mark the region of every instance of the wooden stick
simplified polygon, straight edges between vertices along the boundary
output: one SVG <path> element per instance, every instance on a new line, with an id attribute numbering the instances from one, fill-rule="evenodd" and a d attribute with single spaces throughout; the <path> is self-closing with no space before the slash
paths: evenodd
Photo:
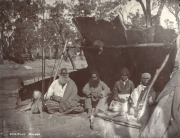
<path id="1" fill-rule="evenodd" d="M 108 115 L 108 112 L 106 112 L 99 110 L 99 112 L 94 114 L 94 117 L 98 117 L 103 119 L 104 120 L 115 123 L 116 124 L 117 124 L 130 127 L 137 128 L 138 128 L 138 129 L 142 126 L 139 124 L 135 121 L 131 121 L 126 119 L 126 117 L 115 118 L 114 116 L 110 115 Z"/>
<path id="2" fill-rule="evenodd" d="M 127 37 L 126 32 L 127 29 L 121 18 L 120 13 L 118 13 L 118 18 L 121 26 L 123 27 L 126 38 L 126 42 L 127 41 Z"/>
<path id="3" fill-rule="evenodd" d="M 59 27 L 57 22 L 55 21 L 54 21 L 60 35 L 63 42 L 64 43 L 65 42 L 62 34 L 62 30 L 60 30 L 60 27 Z"/>
<path id="4" fill-rule="evenodd" d="M 62 55 L 61 56 L 60 61 L 58 63 L 57 68 L 55 74 L 53 78 L 53 81 L 56 79 L 58 71 L 59 71 L 60 65 L 62 62 L 62 61 L 64 54 L 66 51 L 67 44 L 68 40 L 66 40 L 65 44 Z"/>
<path id="5" fill-rule="evenodd" d="M 135 122 L 135 123 L 131 121 L 127 121 L 129 120 L 125 121 L 118 119 L 116 119 L 111 117 L 110 119 L 110 117 L 106 117 L 98 116 L 98 117 L 103 119 L 104 120 L 115 123 L 116 124 L 130 127 L 139 129 L 141 126 L 141 125 Z"/>
<path id="6" fill-rule="evenodd" d="M 76 66 L 69 51 L 69 49 L 65 50 L 67 51 L 67 54 L 69 58 L 73 68 L 73 70 L 76 70 Z"/>
<path id="7" fill-rule="evenodd" d="M 159 75 L 161 71 L 162 71 L 166 64 L 169 58 L 169 53 L 165 58 L 162 64 L 159 69 L 157 69 L 155 74 L 146 92 L 146 94 L 145 98 L 142 99 L 139 104 L 141 106 L 142 104 L 142 107 L 139 108 L 138 115 L 138 120 L 142 117 L 145 111 L 147 104 L 148 100 L 148 96 L 152 87 L 157 79 L 157 78 Z"/>
<path id="8" fill-rule="evenodd" d="M 171 43 L 147 43 L 143 44 L 127 44 L 115 46 L 116 45 L 112 45 L 108 46 L 106 45 L 102 48 L 113 49 L 118 49 L 130 47 L 134 48 L 141 47 L 155 47 L 159 48 L 157 47 L 169 48 L 173 48 L 174 45 Z M 97 49 L 100 47 L 91 45 L 89 46 L 79 46 L 79 48 L 86 49 Z M 72 46 L 70 47 L 67 48 L 77 48 Z"/>
<path id="9" fill-rule="evenodd" d="M 121 4 L 117 6 L 113 9 L 108 12 L 107 11 L 107 15 L 108 15 L 118 9 L 121 5 Z"/>

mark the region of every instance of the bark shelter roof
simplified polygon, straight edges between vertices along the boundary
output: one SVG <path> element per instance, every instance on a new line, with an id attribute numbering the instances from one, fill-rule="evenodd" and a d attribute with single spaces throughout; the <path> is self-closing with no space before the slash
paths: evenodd
<path id="1" fill-rule="evenodd" d="M 174 65 L 174 61 L 176 53 L 176 47 L 173 41 L 177 36 L 174 30 L 170 29 L 165 29 L 161 26 L 156 25 L 146 29 L 142 30 L 127 30 L 126 28 L 118 16 L 113 19 L 115 20 L 108 21 L 101 19 L 97 20 L 93 17 L 77 17 L 73 19 L 73 21 L 79 31 L 81 35 L 84 40 L 82 46 L 88 65 L 89 71 L 96 70 L 100 73 L 101 79 L 107 83 L 112 89 L 115 81 L 117 81 L 119 68 L 126 67 L 130 70 L 131 74 L 131 79 L 134 81 L 135 85 L 139 84 L 140 79 L 140 75 L 145 72 L 149 72 L 153 77 L 155 70 L 159 68 L 166 55 L 171 51 L 169 59 L 166 66 L 158 78 L 155 84 L 155 88 L 157 91 L 161 91 L 169 79 L 169 76 L 172 71 Z M 98 50 L 98 44 L 104 46 L 101 52 Z M 97 50 L 93 49 L 97 43 Z M 165 44 L 162 46 L 157 46 L 160 44 Z M 137 45 L 141 43 L 141 47 Z M 92 49 L 87 49 L 91 47 Z M 123 48 L 120 47 L 123 46 Z"/>

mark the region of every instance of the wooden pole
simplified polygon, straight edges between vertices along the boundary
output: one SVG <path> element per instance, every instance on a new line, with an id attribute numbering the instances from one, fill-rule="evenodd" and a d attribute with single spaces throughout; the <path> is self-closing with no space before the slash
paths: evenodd
<path id="1" fill-rule="evenodd" d="M 46 94 L 45 93 L 45 54 L 44 50 L 45 40 L 44 33 L 45 35 L 44 29 L 45 31 L 44 21 L 45 23 L 44 18 L 45 10 L 45 6 L 43 2 L 44 1 L 41 1 L 42 5 L 42 9 L 43 19 L 43 24 L 42 22 L 43 28 L 42 37 L 41 41 L 42 39 L 42 47 L 41 45 L 42 51 L 42 75 L 41 73 L 42 77 L 42 84 L 41 87 L 42 85 L 41 89 L 42 88 L 41 92 L 42 90 L 42 95 Z M 44 111 L 44 98 L 42 98 L 43 108 Z"/>
<path id="2" fill-rule="evenodd" d="M 43 29 L 42 42 L 42 95 L 44 95 L 45 91 L 45 81 L 44 83 L 45 77 L 45 54 L 44 49 L 45 39 L 44 35 L 45 35 L 44 29 L 45 31 L 45 27 L 44 24 L 45 26 L 44 22 L 45 23 L 44 19 L 45 21 L 44 17 L 45 11 L 45 6 L 43 3 L 43 9 L 42 7 L 43 13 L 43 22 L 42 26 L 43 24 Z"/>
<path id="3" fill-rule="evenodd" d="M 157 48 L 161 47 L 166 48 L 172 48 L 174 47 L 173 43 L 145 43 L 143 44 L 130 44 L 118 45 L 116 46 L 112 45 L 106 46 L 108 45 L 103 46 L 104 50 L 105 48 L 110 49 L 118 49 L 132 47 L 130 48 L 134 48 L 141 47 L 139 48 L 143 47 L 141 48 L 146 47 L 152 47 Z M 89 45 L 91 46 L 79 46 L 79 48 L 86 49 L 99 49 L 99 47 L 97 46 L 91 45 L 93 46 Z M 70 46 L 72 47 L 66 47 L 69 48 L 75 48 L 75 46 Z"/>

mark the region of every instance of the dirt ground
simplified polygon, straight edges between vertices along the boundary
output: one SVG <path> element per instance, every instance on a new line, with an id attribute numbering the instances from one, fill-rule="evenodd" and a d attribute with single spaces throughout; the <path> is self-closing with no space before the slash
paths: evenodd
<path id="1" fill-rule="evenodd" d="M 39 118 L 39 114 L 35 114 L 31 115 L 28 111 L 26 112 L 22 112 L 17 109 L 15 109 L 16 105 L 16 98 L 17 94 L 15 93 L 9 94 L 11 93 L 5 94 L 3 93 L 6 91 L 1 91 L 0 104 L 1 102 L 0 111 L 1 109 L 0 118 L 0 123 L 1 121 L 0 130 L 0 137 L 12 137 L 16 138 L 39 137 L 45 138 L 62 137 L 62 138 L 69 137 L 93 137 L 98 134 L 90 130 L 89 125 L 89 123 L 85 113 L 84 113 L 77 115 L 73 115 L 63 116 L 53 115 L 45 113 L 44 114 L 43 118 Z"/>
<path id="2" fill-rule="evenodd" d="M 36 137 L 41 138 L 92 138 L 111 138 L 109 137 L 116 138 L 130 138 L 130 137 L 134 138 L 138 136 L 138 130 L 136 129 L 124 127 L 119 125 L 115 125 L 114 123 L 108 122 L 98 118 L 95 124 L 97 129 L 91 131 L 89 121 L 87 117 L 87 113 L 76 114 L 63 116 L 53 115 L 44 113 L 43 118 L 39 118 L 39 114 L 30 115 L 28 111 L 26 112 L 21 112 L 17 109 L 15 109 L 16 105 L 17 95 L 17 91 L 19 84 L 12 78 L 20 78 L 24 80 L 35 77 L 41 75 L 41 60 L 36 60 L 32 62 L 27 62 L 23 65 L 19 65 L 11 61 L 4 61 L 5 65 L 0 65 L 0 79 L 1 83 L 0 96 L 0 105 L 1 103 L 0 110 L 0 137 L 7 138 L 32 138 Z M 47 60 L 46 69 L 46 76 L 51 75 L 55 60 Z M 85 60 L 76 59 L 75 62 L 77 69 L 83 68 L 88 66 Z M 72 67 L 70 62 L 63 62 L 61 67 L 67 67 L 69 71 L 73 71 Z"/>
<path id="3" fill-rule="evenodd" d="M 0 104 L 1 102 L 0 111 L 1 109 L 0 118 L 0 123 L 1 121 L 0 130 L 0 137 L 9 138 L 36 138 L 34 137 L 43 138 L 111 138 L 109 137 L 116 138 L 136 138 L 138 135 L 138 130 L 133 128 L 129 128 L 118 125 L 116 125 L 113 123 L 105 121 L 101 119 L 96 119 L 96 129 L 91 131 L 89 121 L 86 113 L 68 115 L 64 116 L 59 116 L 55 114 L 51 115 L 51 114 L 44 113 L 42 118 L 39 117 L 39 114 L 36 114 L 30 115 L 28 111 L 26 112 L 21 112 L 17 109 L 15 109 L 16 105 L 16 100 L 17 94 L 15 93 L 10 94 L 10 93 L 6 94 L 5 95 L 3 91 L 1 91 Z"/>

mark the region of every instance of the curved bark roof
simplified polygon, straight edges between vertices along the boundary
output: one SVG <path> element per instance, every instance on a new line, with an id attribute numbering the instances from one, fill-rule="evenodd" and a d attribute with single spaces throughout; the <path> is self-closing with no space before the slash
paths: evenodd
<path id="1" fill-rule="evenodd" d="M 139 84 L 141 74 L 145 72 L 149 72 L 153 76 L 155 73 L 156 69 L 158 69 L 162 63 L 166 55 L 171 51 L 169 60 L 168 60 L 167 64 L 158 78 L 155 84 L 155 89 L 158 91 L 162 90 L 165 85 L 169 79 L 169 76 L 173 69 L 176 51 L 175 43 L 171 43 L 177 36 L 174 30 L 169 29 L 165 29 L 162 27 L 157 25 L 147 29 L 143 30 L 127 30 L 123 24 L 118 16 L 114 20 L 110 21 L 101 20 L 97 20 L 93 17 L 77 17 L 73 19 L 73 21 L 82 36 L 84 40 L 82 46 L 88 65 L 89 71 L 97 70 L 100 74 L 102 80 L 104 81 L 112 88 L 115 82 L 119 78 L 118 73 L 120 67 L 126 67 L 130 70 L 131 74 L 131 79 L 134 81 L 135 85 Z"/>
<path id="2" fill-rule="evenodd" d="M 118 16 L 111 21 L 110 22 L 102 19 L 101 20 L 97 20 L 93 17 L 77 17 L 73 19 L 74 23 L 84 39 L 86 40 L 86 45 L 92 45 L 96 40 L 100 40 L 106 44 L 104 45 L 113 45 L 132 44 L 152 43 L 159 43 L 172 42 L 177 35 L 174 30 L 170 29 L 164 29 L 163 27 L 155 25 L 150 28 L 143 30 L 126 30 L 125 26 L 124 25 Z"/>

